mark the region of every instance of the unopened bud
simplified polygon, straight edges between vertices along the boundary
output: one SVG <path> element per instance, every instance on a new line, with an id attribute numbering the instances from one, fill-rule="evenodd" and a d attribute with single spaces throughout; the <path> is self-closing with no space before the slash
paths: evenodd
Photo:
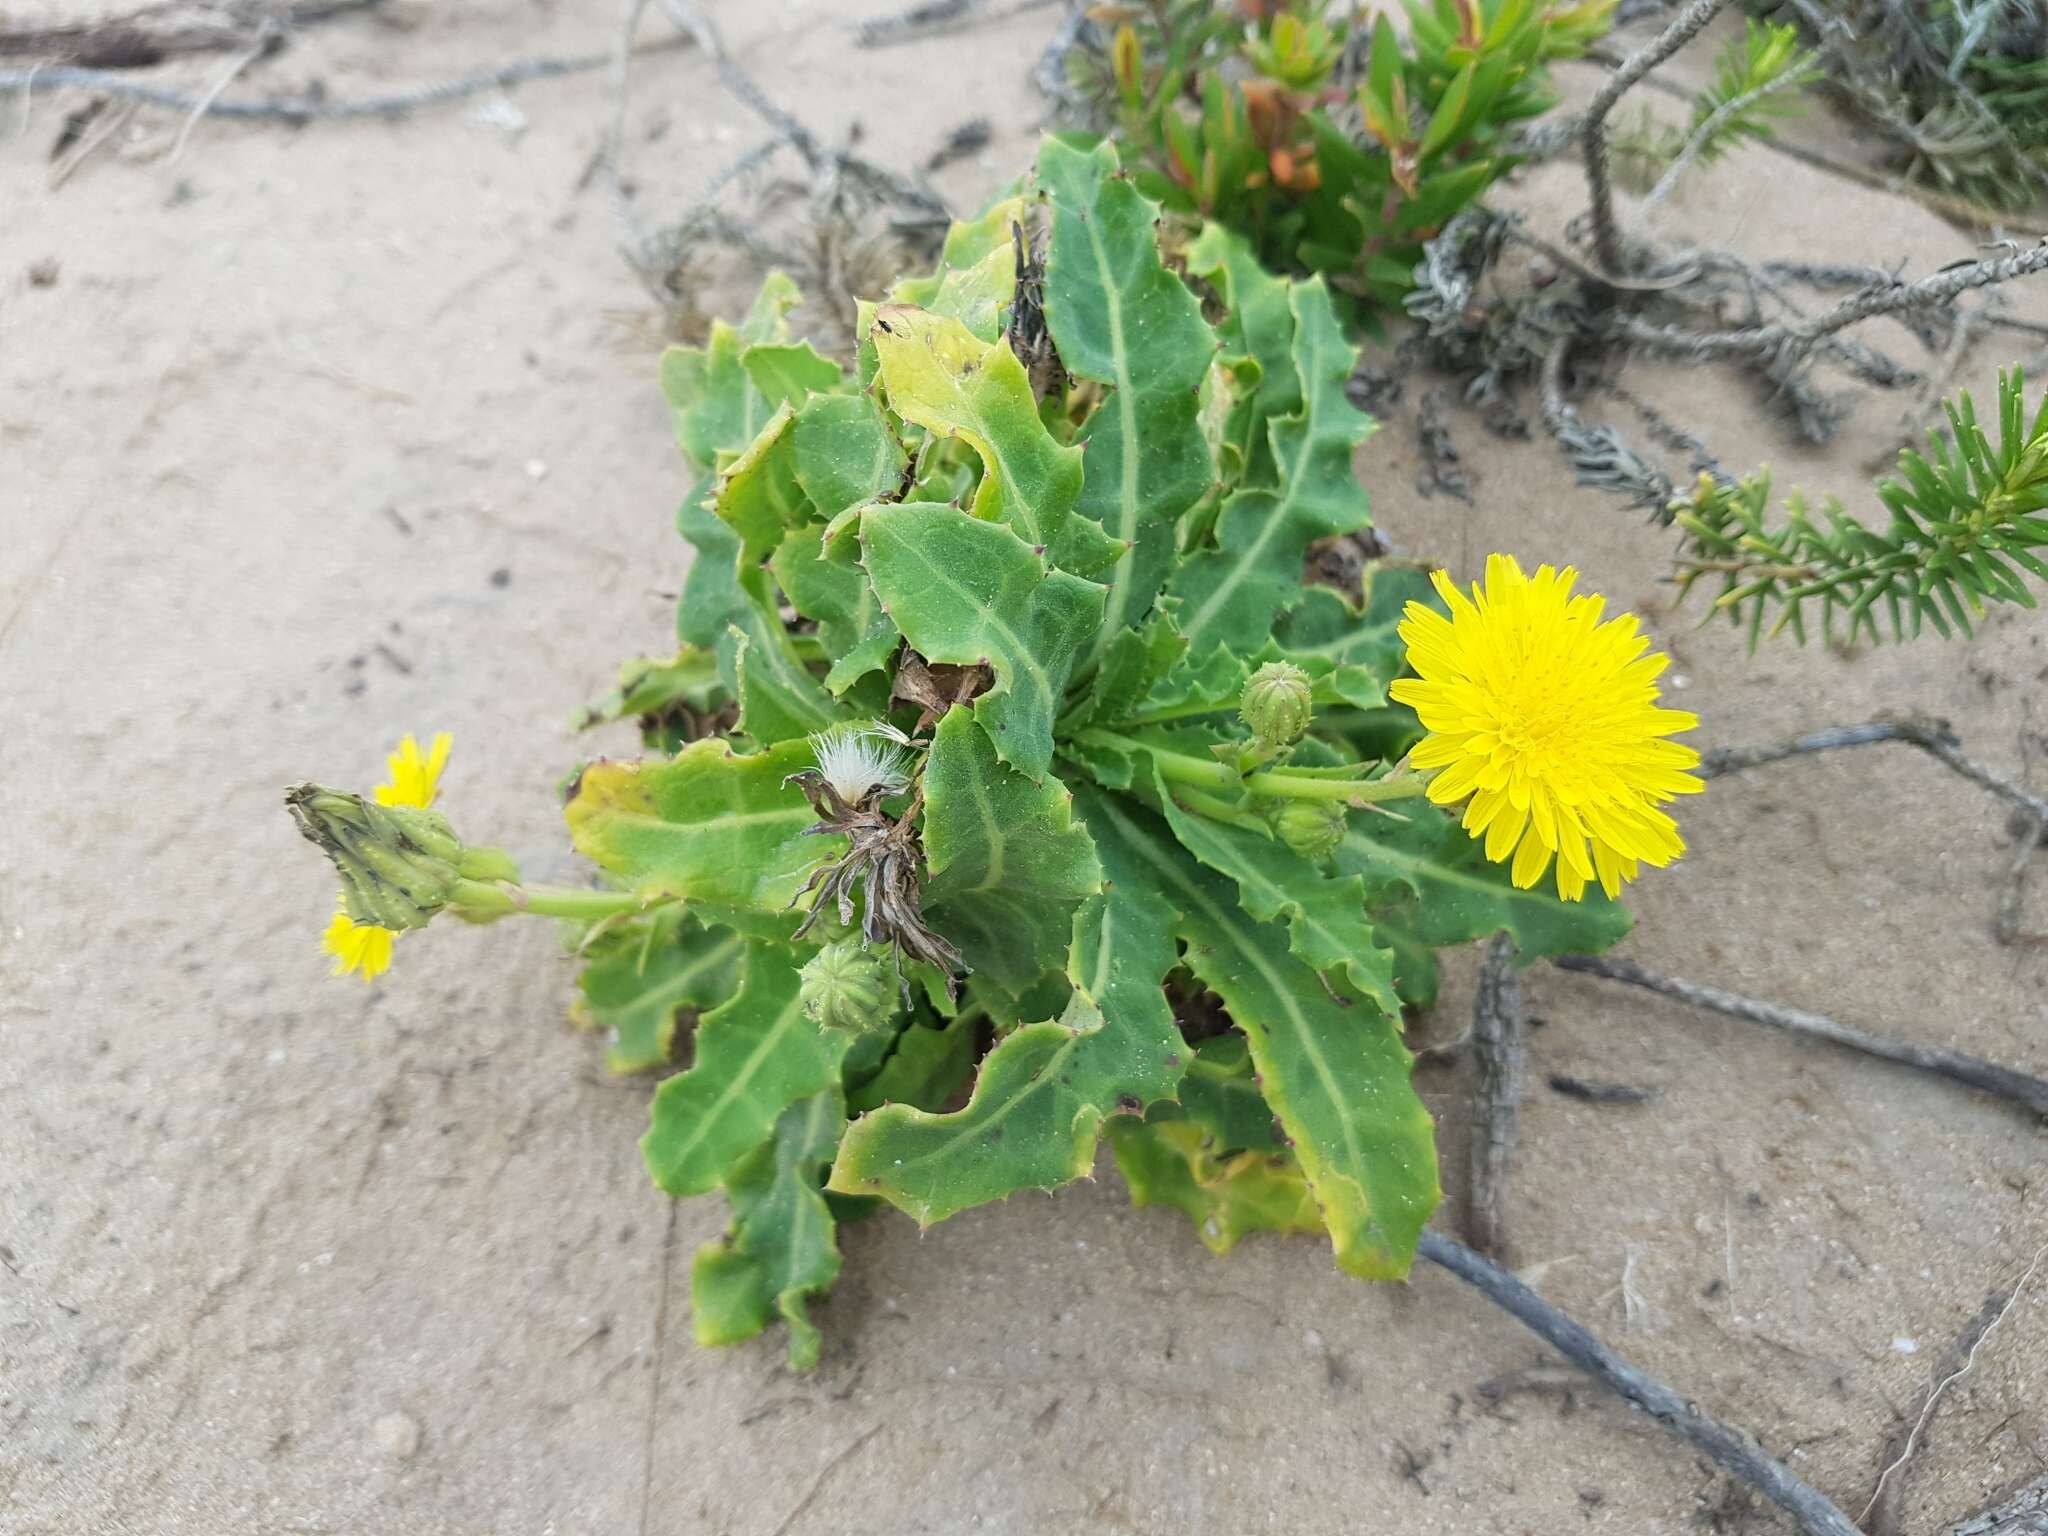
<path id="1" fill-rule="evenodd" d="M 1301 668 L 1289 662 L 1277 661 L 1261 665 L 1248 680 L 1241 695 L 1240 716 L 1262 746 L 1274 749 L 1293 745 L 1305 735 L 1312 715 L 1312 685 L 1309 677 Z"/>
<path id="2" fill-rule="evenodd" d="M 303 783 L 286 791 L 286 804 L 303 834 L 326 854 L 339 873 L 347 915 L 356 922 L 397 930 L 424 927 L 456 894 L 461 882 L 516 878 L 516 867 L 502 849 L 465 847 L 442 814 L 410 807 L 377 805 L 360 796 Z"/>
<path id="3" fill-rule="evenodd" d="M 1346 818 L 1342 808 L 1334 802 L 1293 799 L 1285 802 L 1274 817 L 1274 826 L 1282 842 L 1295 853 L 1313 862 L 1320 862 L 1333 854 L 1341 843 L 1346 829 Z"/>
<path id="4" fill-rule="evenodd" d="M 882 959 L 855 938 L 828 944 L 800 968 L 800 999 L 806 1014 L 821 1025 L 860 1033 L 884 1030 L 893 1021 L 897 1002 L 896 988 Z"/>

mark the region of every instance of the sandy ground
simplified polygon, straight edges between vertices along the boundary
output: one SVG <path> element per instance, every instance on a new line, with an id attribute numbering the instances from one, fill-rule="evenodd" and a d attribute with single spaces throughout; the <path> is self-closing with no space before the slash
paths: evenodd
<path id="1" fill-rule="evenodd" d="M 965 1215 L 924 1235 L 894 1218 L 851 1229 L 820 1371 L 791 1377 L 777 1341 L 706 1354 L 687 1336 L 687 1255 L 725 1220 L 716 1200 L 668 1207 L 638 1168 L 647 1085 L 608 1081 L 596 1045 L 563 1025 L 571 975 L 543 924 L 410 938 L 381 986 L 330 981 L 316 944 L 332 888 L 277 803 L 290 779 L 370 783 L 399 732 L 454 731 L 449 807 L 548 875 L 572 873 L 550 786 L 579 750 L 565 724 L 624 654 L 663 646 L 680 558 L 668 521 L 682 487 L 642 316 L 601 194 L 578 187 L 607 111 L 600 75 L 522 88 L 516 129 L 464 109 L 307 131 L 203 122 L 172 165 L 176 119 L 145 114 L 56 190 L 46 160 L 71 94 L 0 101 L 0 1522 L 8 1533 L 732 1533 L 1669 1532 L 1776 1528 L 1680 1446 L 1593 1390 L 1483 1402 L 1478 1384 L 1541 1357 L 1532 1338 L 1441 1274 L 1376 1289 L 1340 1277 L 1315 1243 L 1266 1239 L 1214 1261 L 1175 1215 L 1130 1211 L 1115 1177 Z M 1549 1294 L 1859 1511 L 1888 1434 L 1950 1337 L 2048 1238 L 2041 1132 L 2008 1110 L 1948 1087 L 1547 970 L 1529 976 L 1538 1068 L 1656 1087 L 1652 1108 L 1592 1108 L 1534 1088 L 1511 1206 L 1517 1258 Z M 1909 1036 L 2048 1071 L 2048 951 L 1996 945 L 1989 920 L 2010 843 L 2000 808 L 1916 753 L 1880 748 L 1727 780 L 1690 811 L 1688 860 L 1641 885 L 1632 957 Z M 2021 728 L 2048 726 L 2044 624 L 2007 612 L 1976 643 L 1849 654 L 1740 646 L 1668 611 L 1667 539 L 1570 479 L 1547 448 L 1501 446 L 1460 416 L 1477 506 L 1416 494 L 1415 385 L 1360 461 L 1395 542 L 1470 570 L 1489 548 L 1578 560 L 1593 585 L 1651 614 L 1707 745 L 1741 743 L 1902 706 L 1945 714 L 1984 760 L 2016 774 Z M 996 118 L 996 144 L 940 181 L 964 208 L 1027 156 L 1038 109 L 1023 79 L 1050 12 L 887 53 L 859 53 L 817 2 L 722 7 L 738 55 L 824 134 L 859 120 L 878 159 L 911 162 L 973 112 Z M 606 47 L 610 6 L 470 0 L 322 27 L 235 88 L 378 90 L 518 56 Z M 1676 201 L 1669 228 L 1757 251 L 1936 266 L 1968 242 L 1919 210 L 1757 151 Z M 1940 1411 L 1906 1503 L 1907 1532 L 1929 1532 L 2048 1465 L 2048 1283 L 2023 1299 Z M 1672 371 L 1637 376 L 1736 463 L 1854 494 L 1897 406 L 1871 400 L 1829 453 L 1793 447 L 1728 377 Z M 753 138 L 697 56 L 647 62 L 631 129 L 644 199 L 668 209 Z M 1463 1069 L 1426 1069 L 1454 1189 L 1463 1175 Z M 1547 170 L 1517 194 L 1553 223 L 1576 197 L 1568 171 Z M 1434 1033 L 1454 1032 L 1469 1001 L 1470 961 L 1454 961 Z M 2006 354 L 1985 347 L 1966 372 L 1980 388 Z M 216 58 L 170 72 L 203 84 Z"/>

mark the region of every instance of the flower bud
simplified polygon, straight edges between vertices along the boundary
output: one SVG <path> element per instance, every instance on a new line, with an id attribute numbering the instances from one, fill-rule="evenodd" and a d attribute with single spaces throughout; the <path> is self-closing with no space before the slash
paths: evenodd
<path id="1" fill-rule="evenodd" d="M 807 1015 L 821 1025 L 857 1032 L 873 1032 L 888 1028 L 897 1006 L 896 988 L 881 957 L 853 938 L 827 944 L 800 969 L 800 1000 Z"/>
<path id="2" fill-rule="evenodd" d="M 1312 713 L 1312 693 L 1310 677 L 1299 667 L 1286 661 L 1266 662 L 1250 676 L 1241 695 L 1240 716 L 1263 747 L 1273 749 L 1291 746 L 1305 735 Z"/>
<path id="3" fill-rule="evenodd" d="M 468 848 L 456 837 L 447 819 L 438 813 L 409 807 L 379 805 L 348 793 L 303 783 L 287 790 L 285 802 L 303 834 L 326 854 L 340 875 L 347 914 L 354 922 L 396 930 L 424 927 L 455 895 L 462 881 L 516 878 L 517 871 L 506 854 L 495 848 Z"/>
<path id="4" fill-rule="evenodd" d="M 1333 854 L 1341 843 L 1346 829 L 1346 819 L 1343 809 L 1332 801 L 1286 800 L 1274 817 L 1274 826 L 1282 842 L 1295 853 L 1313 862 L 1320 862 Z"/>

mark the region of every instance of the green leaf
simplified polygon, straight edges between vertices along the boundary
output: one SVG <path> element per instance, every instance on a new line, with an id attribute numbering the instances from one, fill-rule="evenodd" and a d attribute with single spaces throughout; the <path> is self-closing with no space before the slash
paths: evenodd
<path id="1" fill-rule="evenodd" d="M 1217 528 L 1218 548 L 1193 554 L 1170 581 L 1168 591 L 1182 603 L 1177 619 L 1198 658 L 1220 645 L 1239 651 L 1255 651 L 1271 634 L 1276 617 L 1303 601 L 1302 563 L 1308 545 L 1319 537 L 1356 530 L 1369 524 L 1368 500 L 1352 473 L 1351 452 L 1374 429 L 1371 419 L 1351 406 L 1343 391 L 1357 354 L 1346 342 L 1320 278 L 1293 286 L 1289 300 L 1296 324 L 1291 356 L 1306 397 L 1301 413 L 1269 422 L 1269 435 L 1279 475 L 1278 486 L 1238 489 L 1224 502 Z"/>
<path id="2" fill-rule="evenodd" d="M 1482 845 L 1436 808 L 1415 800 L 1393 807 L 1406 821 L 1371 815 L 1355 815 L 1335 858 L 1341 871 L 1364 878 L 1373 925 L 1382 938 L 1394 944 L 1401 961 L 1397 978 L 1404 1001 L 1424 1005 L 1435 996 L 1436 974 L 1432 950 L 1505 932 L 1514 936 L 1522 962 L 1560 953 L 1601 953 L 1625 936 L 1633 923 L 1625 907 L 1606 899 L 1595 887 L 1580 902 L 1564 902 L 1547 879 L 1527 891 L 1513 887 L 1507 867 L 1485 860 Z"/>
<path id="3" fill-rule="evenodd" d="M 1067 371 L 1107 387 L 1105 401 L 1083 425 L 1078 439 L 1086 450 L 1079 511 L 1130 548 L 1113 568 L 1098 647 L 1138 622 L 1150 608 L 1172 560 L 1172 525 L 1213 483 L 1216 468 L 1200 426 L 1198 393 L 1218 345 L 1192 292 L 1161 260 L 1155 229 L 1160 210 L 1119 174 L 1116 153 L 1107 142 L 1088 147 L 1050 136 L 1041 143 L 1036 178 L 1053 214 L 1044 283 L 1044 317 Z"/>
<path id="4" fill-rule="evenodd" d="M 888 618 L 849 545 L 826 549 L 823 528 L 813 525 L 789 533 L 772 559 L 773 574 L 799 615 L 817 622 L 819 639 L 826 653 L 835 659 L 823 682 L 827 691 L 837 697 L 858 679 L 886 665 L 901 638 L 893 622 Z"/>
<path id="5" fill-rule="evenodd" d="M 1355 611 L 1332 589 L 1310 586 L 1301 604 L 1278 620 L 1274 635 L 1285 652 L 1294 657 L 1316 656 L 1338 665 L 1363 667 L 1383 690 L 1405 669 L 1405 650 L 1397 632 L 1408 602 L 1416 600 L 1441 611 L 1442 604 L 1424 572 L 1413 568 L 1380 565 L 1368 571 L 1364 611 Z"/>
<path id="6" fill-rule="evenodd" d="M 1229 881 L 1199 867 L 1170 840 L 1159 823 L 1127 801 L 1089 790 L 1076 799 L 1107 864 L 1121 851 L 1147 867 L 1156 885 L 1182 914 L 1176 928 L 1187 945 L 1185 961 L 1197 977 L 1218 994 L 1249 1045 L 1261 1091 L 1279 1119 L 1314 1194 L 1341 1268 L 1366 1278 L 1399 1278 L 1407 1271 L 1419 1232 L 1439 1199 L 1433 1125 L 1410 1083 L 1411 1058 L 1400 1042 L 1396 1021 L 1366 998 L 1328 987 L 1289 951 L 1285 930 L 1254 920 L 1240 908 Z"/>
<path id="7" fill-rule="evenodd" d="M 900 417 L 939 436 L 962 438 L 983 461 L 983 475 L 971 509 L 977 518 L 1008 524 L 1029 545 L 1042 550 L 1055 547 L 1083 484 L 1082 450 L 1058 444 L 1040 419 L 1037 402 L 1022 364 L 1005 341 L 982 341 L 958 320 L 907 306 L 883 305 L 877 311 L 872 334 L 888 404 Z"/>
<path id="8" fill-rule="evenodd" d="M 741 539 L 740 559 L 744 568 L 755 567 L 775 549 L 788 529 L 807 521 L 812 509 L 795 476 L 789 435 L 795 417 L 789 405 L 779 407 L 755 438 L 722 474 L 713 497 L 713 510 Z"/>
<path id="9" fill-rule="evenodd" d="M 901 1031 L 891 1053 L 874 1075 L 849 1095 L 849 1108 L 857 1114 L 897 1102 L 925 1111 L 939 1112 L 973 1075 L 979 1027 L 978 1020 L 962 1016 L 938 1028 L 914 1024 Z"/>
<path id="10" fill-rule="evenodd" d="M 1053 1189 L 1089 1173 L 1104 1118 L 1171 1092 L 1185 1050 L 1176 1032 L 1169 1041 L 1108 1021 L 1087 993 L 1077 987 L 1061 1020 L 1023 1025 L 1005 1036 L 984 1060 L 969 1103 L 951 1114 L 934 1114 L 900 1104 L 874 1110 L 849 1126 L 827 1186 L 836 1193 L 879 1195 L 926 1225 L 1026 1188 Z"/>
<path id="11" fill-rule="evenodd" d="M 1167 1111 L 1176 1108 L 1181 1116 L 1197 1123 L 1217 1146 L 1224 1150 L 1278 1151 L 1281 1147 L 1273 1112 L 1260 1092 L 1253 1071 L 1248 1044 L 1242 1034 L 1230 1033 L 1201 1042 L 1180 1085 L 1178 1106 L 1158 1105 L 1149 1118 L 1174 1118 Z"/>
<path id="12" fill-rule="evenodd" d="M 751 382 L 771 405 L 802 406 L 810 394 L 829 394 L 842 385 L 844 376 L 839 364 L 819 355 L 808 342 L 762 344 L 747 348 L 740 361 Z"/>
<path id="13" fill-rule="evenodd" d="M 1100 622 L 1104 588 L 1064 572 L 1053 570 L 1009 528 L 934 502 L 870 506 L 861 516 L 863 563 L 887 613 L 915 650 L 928 660 L 968 666 L 987 661 L 997 682 L 973 704 L 975 716 L 992 737 L 997 756 L 1033 780 L 1042 779 L 1052 760 L 1052 729 L 1079 648 Z"/>
<path id="14" fill-rule="evenodd" d="M 1121 1119 L 1109 1127 L 1116 1160 L 1137 1208 L 1160 1205 L 1183 1211 L 1195 1225 L 1199 1238 L 1212 1253 L 1223 1254 L 1250 1232 L 1315 1233 L 1324 1230 L 1314 1195 L 1299 1164 L 1284 1152 L 1221 1151 L 1194 1121 L 1139 1122 Z"/>
<path id="15" fill-rule="evenodd" d="M 670 895 L 752 913 L 784 915 L 809 871 L 821 861 L 844 853 L 843 838 L 805 836 L 816 816 L 798 788 L 783 783 L 784 777 L 814 764 L 808 744 L 792 740 L 743 757 L 720 739 L 695 741 L 669 761 L 596 762 L 585 767 L 564 811 L 575 847 L 647 900 Z"/>
<path id="16" fill-rule="evenodd" d="M 1186 652 L 1186 642 L 1167 614 L 1155 612 L 1139 627 L 1122 629 L 1103 649 L 1101 663 L 1091 684 L 1075 701 L 1061 723 L 1063 733 L 1072 734 L 1095 719 L 1114 722 L 1128 719 L 1162 679 L 1172 672 Z"/>
<path id="17" fill-rule="evenodd" d="M 711 484 L 708 479 L 686 496 L 677 514 L 678 530 L 696 551 L 685 576 L 677 608 L 677 637 L 682 644 L 704 648 L 715 646 L 730 625 L 747 607 L 749 600 L 739 581 L 740 538 L 708 508 Z"/>
<path id="18" fill-rule="evenodd" d="M 1185 811 L 1172 796 L 1172 786 L 1156 774 L 1155 781 L 1162 808 L 1177 840 L 1202 863 L 1233 881 L 1244 910 L 1262 922 L 1286 922 L 1291 952 L 1317 973 L 1339 973 L 1387 1014 L 1398 1019 L 1401 1005 L 1394 986 L 1394 953 L 1380 945 L 1366 916 L 1364 882 L 1355 875 L 1332 879 L 1275 838 Z"/>
<path id="19" fill-rule="evenodd" d="M 976 977 L 1015 995 L 1065 963 L 1079 903 L 1102 888 L 1102 870 L 1086 830 L 1072 820 L 1071 796 L 1055 775 L 1036 783 L 998 761 L 993 743 L 964 707 L 954 706 L 939 724 L 924 770 L 925 811 L 922 835 L 929 871 L 925 908 L 931 925 L 961 948 Z"/>
<path id="20" fill-rule="evenodd" d="M 837 1085 L 790 1105 L 776 1122 L 771 1143 L 756 1149 L 735 1168 L 726 1186 L 734 1217 L 727 1235 L 698 1249 L 692 1269 L 692 1309 L 696 1341 L 705 1347 L 731 1344 L 754 1337 L 778 1314 L 789 1325 L 789 1363 L 794 1370 L 809 1370 L 818 1363 L 821 1339 L 806 1313 L 807 1299 L 830 1288 L 841 1267 L 833 1218 L 820 1191 L 820 1181 L 835 1152 L 845 1124 L 845 1107 Z"/>
<path id="21" fill-rule="evenodd" d="M 753 440 L 773 409 L 747 376 L 741 360 L 745 342 L 739 333 L 722 321 L 714 320 L 705 348 L 670 347 L 661 355 L 659 380 L 670 405 L 679 444 L 693 468 L 701 475 L 715 471 L 722 456 L 736 453 Z"/>
<path id="22" fill-rule="evenodd" d="M 847 715 L 802 663 L 783 624 L 764 613 L 759 605 L 750 604 L 729 627 L 718 651 L 721 673 L 740 705 L 737 729 L 762 744 L 793 740 L 816 732 Z"/>
<path id="23" fill-rule="evenodd" d="M 890 290 L 889 299 L 960 320 L 975 336 L 986 342 L 996 341 L 1003 333 L 1003 312 L 1015 295 L 1016 269 L 1013 229 L 1029 220 L 1023 197 L 1014 196 L 998 200 L 974 220 L 956 221 L 948 230 L 938 272 L 902 279 Z"/>
<path id="24" fill-rule="evenodd" d="M 828 520 L 847 509 L 893 492 L 901 483 L 908 460 L 877 404 L 869 395 L 826 395 L 812 400 L 796 413 L 791 442 L 792 467 L 798 485 L 820 516 Z"/>
<path id="25" fill-rule="evenodd" d="M 782 945 L 749 941 L 738 995 L 701 1018 L 691 1069 L 664 1080 L 654 1096 L 650 1126 L 640 1145 L 654 1183 L 672 1196 L 701 1194 L 724 1182 L 744 1156 L 768 1140 L 784 1111 L 802 1099 L 837 1087 L 840 1062 L 852 1036 L 817 1025 L 801 1008 L 796 957 Z"/>
<path id="26" fill-rule="evenodd" d="M 715 710 L 724 690 L 713 654 L 698 647 L 685 646 L 672 657 L 634 657 L 621 664 L 618 685 L 597 702 L 579 711 L 572 721 L 572 728 L 580 730 L 635 717 L 662 716 L 679 705 L 701 714 Z"/>
<path id="27" fill-rule="evenodd" d="M 1233 402 L 1224 433 L 1244 467 L 1244 483 L 1273 485 L 1276 473 L 1266 422 L 1301 410 L 1301 379 L 1293 363 L 1292 346 L 1295 328 L 1287 281 L 1264 270 L 1248 242 L 1223 225 L 1208 222 L 1187 249 L 1188 268 L 1215 287 L 1228 312 L 1221 326 L 1225 362 L 1235 367 L 1248 360 L 1255 368 L 1255 386 Z"/>
<path id="28" fill-rule="evenodd" d="M 608 931 L 587 948 L 573 1017 L 586 1027 L 607 1030 L 611 1036 L 606 1065 L 615 1074 L 630 1074 L 670 1062 L 678 1016 L 683 1008 L 706 1009 L 726 999 L 733 991 L 743 940 L 728 929 L 708 930 L 673 905 Z"/>

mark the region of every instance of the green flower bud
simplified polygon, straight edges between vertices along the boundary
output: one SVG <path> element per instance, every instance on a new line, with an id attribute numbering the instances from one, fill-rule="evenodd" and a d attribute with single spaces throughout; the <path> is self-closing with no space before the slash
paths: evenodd
<path id="1" fill-rule="evenodd" d="M 1275 829 L 1283 843 L 1295 853 L 1311 861 L 1320 862 L 1333 854 L 1342 841 L 1346 828 L 1346 819 L 1343 809 L 1334 802 L 1299 800 L 1286 800 L 1274 817 Z"/>
<path id="2" fill-rule="evenodd" d="M 1264 663 L 1248 680 L 1241 695 L 1240 714 L 1261 745 L 1270 749 L 1289 746 L 1300 740 L 1307 731 L 1312 711 L 1312 686 L 1309 676 L 1299 667 L 1286 661 Z"/>
<path id="3" fill-rule="evenodd" d="M 806 1014 L 821 1025 L 857 1032 L 883 1031 L 892 1023 L 897 1007 L 897 988 L 883 959 L 854 938 L 828 944 L 801 967 L 799 996 Z"/>
<path id="4" fill-rule="evenodd" d="M 516 879 L 517 868 L 501 849 L 465 847 L 442 814 L 409 807 L 380 805 L 348 793 L 303 783 L 288 789 L 285 802 L 303 834 L 326 854 L 340 875 L 346 912 L 354 922 L 398 930 L 423 927 L 454 898 L 462 881 Z"/>

